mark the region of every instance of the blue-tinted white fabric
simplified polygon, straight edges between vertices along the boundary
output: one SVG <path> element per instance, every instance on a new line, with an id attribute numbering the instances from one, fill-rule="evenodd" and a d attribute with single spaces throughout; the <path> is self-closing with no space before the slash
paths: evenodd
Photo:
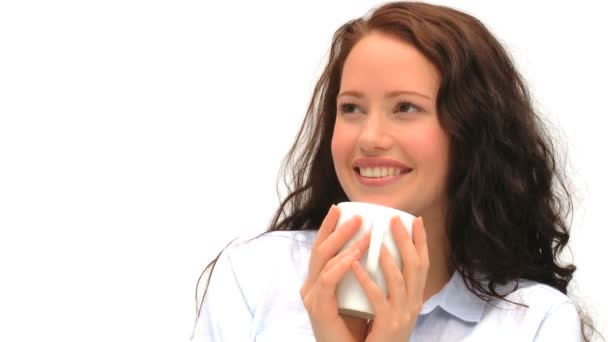
<path id="1" fill-rule="evenodd" d="M 299 292 L 307 274 L 312 244 L 316 236 L 317 231 L 281 231 L 269 233 L 248 242 L 244 240 L 227 248 L 217 261 L 195 330 L 193 341 L 235 342 L 244 341 L 316 341 Z M 415 342 L 434 341 L 582 341 L 578 312 L 574 304 L 568 297 L 549 286 L 529 281 L 520 281 L 517 289 L 506 297 L 513 302 L 527 304 L 528 308 L 501 301 L 484 302 L 466 288 L 461 277 L 456 272 L 442 290 L 425 302 L 410 340 Z"/>

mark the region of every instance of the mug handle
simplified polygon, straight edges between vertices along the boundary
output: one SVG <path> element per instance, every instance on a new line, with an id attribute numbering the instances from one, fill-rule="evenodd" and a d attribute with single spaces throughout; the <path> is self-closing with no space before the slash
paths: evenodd
<path id="1" fill-rule="evenodd" d="M 383 244 L 385 231 L 384 230 L 380 231 L 374 230 L 373 228 L 374 223 L 372 221 L 371 228 L 372 234 L 368 251 L 366 267 L 370 276 L 374 281 L 374 282 L 378 283 L 378 276 L 379 260 L 381 248 L 382 244 Z"/>

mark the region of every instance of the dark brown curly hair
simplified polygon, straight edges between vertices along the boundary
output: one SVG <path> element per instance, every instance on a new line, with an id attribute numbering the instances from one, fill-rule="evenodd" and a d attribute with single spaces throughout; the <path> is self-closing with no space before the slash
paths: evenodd
<path id="1" fill-rule="evenodd" d="M 546 284 L 566 294 L 576 266 L 559 264 L 558 257 L 568 242 L 572 202 L 568 184 L 548 131 L 535 110 L 526 85 L 505 49 L 480 21 L 468 14 L 446 7 L 422 3 L 394 2 L 378 7 L 367 16 L 350 21 L 339 28 L 334 34 L 327 65 L 316 86 L 300 131 L 283 164 L 283 174 L 289 170 L 292 176 L 285 183 L 289 192 L 275 214 L 267 232 L 281 230 L 317 230 L 332 204 L 348 200 L 338 181 L 332 160 L 331 141 L 336 115 L 336 103 L 344 62 L 354 45 L 372 31 L 393 36 L 413 45 L 437 68 L 442 76 L 437 98 L 438 115 L 440 124 L 449 137 L 450 161 L 447 188 L 448 199 L 447 232 L 450 248 L 450 265 L 464 277 L 468 288 L 484 300 L 505 297 L 496 291 L 496 285 L 526 279 Z M 579 308 L 585 340 L 595 331 L 589 317 Z M 472 276 L 478 272 L 487 275 L 488 287 Z M 217 257 L 204 270 L 201 278 L 210 266 L 212 274 Z"/>

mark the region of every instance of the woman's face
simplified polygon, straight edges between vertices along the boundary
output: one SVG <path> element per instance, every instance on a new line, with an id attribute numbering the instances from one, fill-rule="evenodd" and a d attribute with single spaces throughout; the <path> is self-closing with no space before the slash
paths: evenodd
<path id="1" fill-rule="evenodd" d="M 395 38 L 379 33 L 371 33 L 357 43 L 345 61 L 337 103 L 337 114 L 332 140 L 332 156 L 338 179 L 348 198 L 352 201 L 375 203 L 403 210 L 418 216 L 443 214 L 446 206 L 446 182 L 448 167 L 448 137 L 439 124 L 436 106 L 436 98 L 440 81 L 440 74 L 433 64 L 411 45 Z"/>

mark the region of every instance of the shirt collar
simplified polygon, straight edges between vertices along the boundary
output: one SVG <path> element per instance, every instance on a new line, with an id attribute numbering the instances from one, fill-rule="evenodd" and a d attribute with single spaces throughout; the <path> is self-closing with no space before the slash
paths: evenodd
<path id="1" fill-rule="evenodd" d="M 445 311 L 450 314 L 465 321 L 476 323 L 480 321 L 486 305 L 486 302 L 478 297 L 467 288 L 459 272 L 455 271 L 450 279 L 443 289 L 427 300 L 423 305 L 420 315 L 426 315 L 430 313 L 438 307 L 440 307 Z"/>

